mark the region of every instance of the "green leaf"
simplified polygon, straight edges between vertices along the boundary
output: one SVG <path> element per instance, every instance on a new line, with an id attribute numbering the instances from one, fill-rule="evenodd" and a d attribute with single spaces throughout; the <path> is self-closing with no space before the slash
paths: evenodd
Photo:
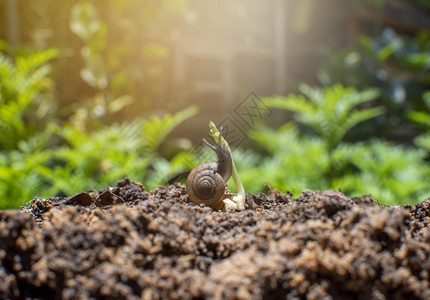
<path id="1" fill-rule="evenodd" d="M 113 114 L 120 111 L 125 107 L 133 103 L 134 102 L 133 98 L 129 95 L 124 95 L 108 103 L 108 109 L 109 113 Z"/>
<path id="2" fill-rule="evenodd" d="M 15 61 L 16 61 L 16 68 L 19 73 L 27 73 L 38 68 L 59 55 L 59 49 L 52 48 L 44 51 L 40 51 L 33 53 L 31 53 L 25 56 L 18 56 Z"/>
<path id="3" fill-rule="evenodd" d="M 377 60 L 379 63 L 383 63 L 384 62 L 393 55 L 396 49 L 391 45 L 393 44 L 389 44 L 381 49 L 377 52 Z"/>
<path id="4" fill-rule="evenodd" d="M 86 2 L 81 2 L 74 5 L 71 11 L 70 29 L 84 41 L 89 42 L 100 28 L 101 24 L 98 15 L 97 10 L 94 5 L 89 2 L 85 1 Z"/>
<path id="5" fill-rule="evenodd" d="M 142 135 L 147 141 L 147 145 L 146 149 L 150 152 L 154 152 L 169 133 L 181 123 L 188 119 L 196 114 L 198 110 L 196 106 L 192 106 L 174 114 L 167 114 L 162 117 L 153 116 L 148 120 L 143 122 Z"/>
<path id="6" fill-rule="evenodd" d="M 415 111 L 411 111 L 408 113 L 408 117 L 415 122 L 427 126 L 429 129 L 430 127 L 430 114 L 426 112 Z"/>
<path id="7" fill-rule="evenodd" d="M 360 123 L 377 116 L 383 113 L 383 109 L 378 107 L 367 109 L 360 109 L 356 107 L 364 103 L 371 101 L 376 98 L 379 94 L 377 90 L 371 89 L 359 92 L 352 88 L 339 85 L 330 86 L 323 89 L 313 88 L 306 85 L 300 85 L 300 91 L 307 97 L 292 95 L 285 97 L 276 97 L 264 99 L 267 106 L 285 109 L 293 112 L 295 120 L 315 130 L 326 142 L 329 148 L 334 148 L 336 144 L 340 142 L 349 130 Z"/>
<path id="8" fill-rule="evenodd" d="M 421 70 L 426 70 L 430 69 L 430 53 L 426 52 L 422 52 L 424 53 L 414 53 L 409 55 L 405 58 L 405 62 L 410 66 L 416 69 Z"/>

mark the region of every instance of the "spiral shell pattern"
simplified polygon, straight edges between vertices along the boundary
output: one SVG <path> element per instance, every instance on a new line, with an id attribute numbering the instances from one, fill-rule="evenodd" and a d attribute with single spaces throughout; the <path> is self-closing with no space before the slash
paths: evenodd
<path id="1" fill-rule="evenodd" d="M 216 210 L 222 210 L 224 206 L 223 198 L 225 193 L 226 186 L 224 181 L 220 174 L 217 173 L 217 165 L 214 163 L 204 163 L 193 169 L 187 178 L 186 187 L 188 194 L 192 202 L 198 205 L 202 203 Z"/>

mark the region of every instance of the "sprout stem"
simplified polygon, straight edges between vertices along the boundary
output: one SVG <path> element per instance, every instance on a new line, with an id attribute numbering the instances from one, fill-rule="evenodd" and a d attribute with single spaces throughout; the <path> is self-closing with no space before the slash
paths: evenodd
<path id="1" fill-rule="evenodd" d="M 240 180 L 240 178 L 236 168 L 231 150 L 227 142 L 224 138 L 220 133 L 220 132 L 212 121 L 209 122 L 210 133 L 213 137 L 214 138 L 216 143 L 220 142 L 219 141 L 220 136 L 221 138 L 221 145 L 226 147 L 230 153 L 232 161 L 232 177 L 237 190 L 237 195 L 233 197 L 232 201 L 236 203 L 238 208 L 240 209 L 244 209 L 245 207 L 245 203 L 246 197 L 244 188 Z"/>

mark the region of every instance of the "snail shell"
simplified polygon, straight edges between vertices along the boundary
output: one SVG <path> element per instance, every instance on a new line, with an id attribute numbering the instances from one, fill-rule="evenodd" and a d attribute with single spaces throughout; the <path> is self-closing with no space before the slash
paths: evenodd
<path id="1" fill-rule="evenodd" d="M 216 210 L 224 210 L 225 205 L 223 201 L 226 188 L 226 184 L 222 176 L 217 172 L 218 168 L 218 164 L 213 162 L 207 162 L 199 165 L 192 170 L 187 179 L 186 186 L 187 192 L 192 202 L 198 205 L 202 203 Z"/>
<path id="2" fill-rule="evenodd" d="M 215 152 L 219 162 L 209 162 L 201 164 L 194 168 L 190 173 L 187 179 L 186 186 L 187 192 L 192 202 L 198 205 L 202 203 L 216 210 L 225 210 L 224 196 L 226 188 L 226 184 L 232 174 L 232 158 L 229 150 L 225 146 L 221 146 L 221 136 L 218 141 L 218 145 L 214 146 L 210 144 L 203 138 L 203 142 Z"/>

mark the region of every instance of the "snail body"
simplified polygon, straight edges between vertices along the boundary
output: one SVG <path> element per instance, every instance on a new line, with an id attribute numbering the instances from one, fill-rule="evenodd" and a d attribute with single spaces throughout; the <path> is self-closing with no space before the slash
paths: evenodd
<path id="1" fill-rule="evenodd" d="M 199 165 L 192 170 L 187 178 L 186 185 L 186 189 L 190 199 L 194 203 L 198 205 L 202 203 L 216 210 L 224 210 L 225 208 L 224 197 L 226 188 L 226 184 L 232 173 L 232 161 L 230 153 L 228 149 L 220 144 L 221 137 L 217 146 L 213 146 L 204 139 L 202 140 L 217 154 L 218 160 L 217 162 L 207 162 Z"/>

